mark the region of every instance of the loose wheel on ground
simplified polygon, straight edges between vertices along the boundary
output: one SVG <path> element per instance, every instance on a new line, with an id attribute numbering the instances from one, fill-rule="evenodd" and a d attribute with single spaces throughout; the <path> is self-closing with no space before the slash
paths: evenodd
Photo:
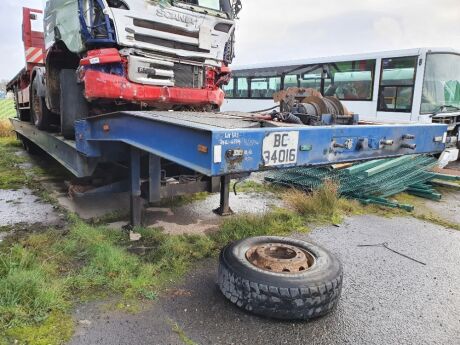
<path id="1" fill-rule="evenodd" d="M 305 320 L 314 318 L 327 314 L 337 305 L 342 287 L 342 268 L 340 262 L 327 251 L 319 246 L 303 241 L 281 237 L 265 237 L 244 238 L 227 246 L 221 251 L 218 278 L 218 284 L 224 296 L 239 307 L 255 314 L 282 319 L 300 319 Z"/>

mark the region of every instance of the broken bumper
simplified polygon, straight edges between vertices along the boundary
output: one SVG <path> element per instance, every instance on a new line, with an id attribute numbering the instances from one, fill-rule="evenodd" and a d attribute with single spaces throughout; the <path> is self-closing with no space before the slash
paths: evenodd
<path id="1" fill-rule="evenodd" d="M 85 84 L 85 97 L 90 100 L 95 99 L 105 99 L 122 100 L 130 102 L 142 102 L 153 105 L 157 104 L 170 105 L 188 105 L 195 106 L 214 105 L 221 106 L 224 99 L 224 92 L 220 89 L 200 89 L 160 86 L 144 85 L 131 82 L 124 77 L 93 70 L 87 70 L 84 74 L 83 80 Z"/>

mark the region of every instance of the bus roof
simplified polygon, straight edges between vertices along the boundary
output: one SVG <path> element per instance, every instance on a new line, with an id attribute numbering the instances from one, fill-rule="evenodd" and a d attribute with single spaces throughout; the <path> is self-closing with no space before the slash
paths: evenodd
<path id="1" fill-rule="evenodd" d="M 399 50 L 375 52 L 347 55 L 330 56 L 305 59 L 300 59 L 284 61 L 259 63 L 257 64 L 231 66 L 233 71 L 240 71 L 281 67 L 291 67 L 295 68 L 296 66 L 309 65 L 328 62 L 340 62 L 361 60 L 374 59 L 388 57 L 392 57 L 417 56 L 426 52 L 441 53 L 453 53 L 460 54 L 460 51 L 452 48 L 444 47 L 426 47 L 422 48 L 416 48 Z"/>

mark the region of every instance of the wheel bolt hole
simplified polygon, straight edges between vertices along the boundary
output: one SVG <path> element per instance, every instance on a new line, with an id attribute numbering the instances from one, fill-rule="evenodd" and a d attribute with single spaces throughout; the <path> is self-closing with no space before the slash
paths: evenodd
<path id="1" fill-rule="evenodd" d="M 304 271 L 305 269 L 305 267 L 301 266 L 300 268 L 299 266 L 299 271 Z"/>
<path id="2" fill-rule="evenodd" d="M 281 271 L 286 272 L 290 272 L 290 270 L 286 268 L 285 268 Z"/>

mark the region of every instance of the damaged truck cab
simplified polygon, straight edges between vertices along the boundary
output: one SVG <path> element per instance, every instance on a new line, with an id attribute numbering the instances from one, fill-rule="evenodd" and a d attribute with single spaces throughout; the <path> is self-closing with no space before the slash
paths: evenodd
<path id="1" fill-rule="evenodd" d="M 64 137 L 72 137 L 74 121 L 89 116 L 119 110 L 151 109 L 170 110 L 194 110 L 205 111 L 219 109 L 225 96 L 220 86 L 228 82 L 230 75 L 229 65 L 234 57 L 234 43 L 235 17 L 242 4 L 236 0 L 47 0 L 44 12 L 44 62 L 29 69 L 29 84 L 27 90 L 11 81 L 10 88 L 29 93 L 30 101 L 17 105 L 23 109 L 30 108 L 30 119 L 41 129 L 45 129 L 54 123 L 60 124 Z M 24 22 L 37 20 L 36 17 L 24 14 Z"/>

